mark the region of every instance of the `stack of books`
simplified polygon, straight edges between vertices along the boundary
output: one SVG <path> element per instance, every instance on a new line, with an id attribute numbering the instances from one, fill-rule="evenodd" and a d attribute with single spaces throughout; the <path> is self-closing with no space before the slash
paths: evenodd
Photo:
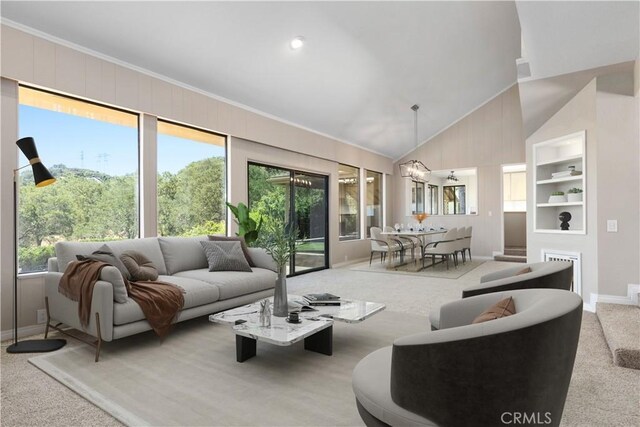
<path id="1" fill-rule="evenodd" d="M 556 172 L 551 174 L 553 179 L 558 178 L 581 175 L 582 173 L 581 171 L 571 170 L 567 171 Z"/>
<path id="2" fill-rule="evenodd" d="M 340 297 L 329 293 L 324 293 L 320 294 L 310 294 L 302 295 L 306 303 L 311 306 L 328 305 L 340 305 L 341 301 L 340 302 Z"/>

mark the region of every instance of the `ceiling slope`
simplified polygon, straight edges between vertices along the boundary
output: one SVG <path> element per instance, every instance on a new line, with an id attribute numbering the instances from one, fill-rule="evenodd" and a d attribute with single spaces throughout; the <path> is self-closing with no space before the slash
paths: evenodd
<path id="1" fill-rule="evenodd" d="M 420 104 L 419 141 L 425 141 L 516 82 L 515 59 L 520 56 L 520 28 L 514 2 L 116 2 L 21 2 L 3 1 L 1 12 L 3 18 L 222 97 L 285 120 L 392 157 L 397 158 L 414 147 L 412 104 Z M 306 37 L 306 45 L 299 51 L 292 51 L 287 43 L 298 34 Z"/>

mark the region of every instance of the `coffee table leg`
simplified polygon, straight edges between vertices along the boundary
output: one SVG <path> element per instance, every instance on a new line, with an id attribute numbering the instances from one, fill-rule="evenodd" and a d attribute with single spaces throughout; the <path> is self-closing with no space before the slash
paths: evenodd
<path id="1" fill-rule="evenodd" d="M 304 346 L 305 350 L 312 351 L 331 356 L 332 354 L 332 335 L 333 325 L 320 331 L 315 334 L 305 338 L 304 342 Z"/>
<path id="2" fill-rule="evenodd" d="M 236 354 L 237 362 L 241 363 L 255 356 L 256 354 L 256 345 L 257 341 L 254 339 L 245 337 L 240 335 L 236 335 Z"/>

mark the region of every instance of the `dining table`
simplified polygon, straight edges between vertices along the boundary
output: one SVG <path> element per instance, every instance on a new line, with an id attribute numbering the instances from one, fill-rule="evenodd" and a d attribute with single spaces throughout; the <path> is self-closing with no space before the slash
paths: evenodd
<path id="1" fill-rule="evenodd" d="M 449 230 L 442 228 L 426 228 L 422 230 L 412 229 L 406 230 L 384 231 L 380 235 L 392 237 L 415 237 L 421 240 L 423 245 L 427 244 L 426 239 L 427 237 L 445 234 Z M 388 258 L 387 265 L 387 269 L 394 269 L 400 266 L 406 265 L 409 263 L 404 261 L 404 251 L 400 251 L 400 263 L 394 264 L 390 255 Z M 416 270 L 417 271 L 421 270 L 423 266 L 419 265 Z M 429 264 L 423 268 L 428 268 L 429 266 L 433 266 L 433 264 Z"/>

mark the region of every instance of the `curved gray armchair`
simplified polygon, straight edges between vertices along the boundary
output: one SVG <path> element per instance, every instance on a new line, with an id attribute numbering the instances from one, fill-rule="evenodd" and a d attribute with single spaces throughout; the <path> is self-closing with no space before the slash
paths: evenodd
<path id="1" fill-rule="evenodd" d="M 551 426 L 559 426 L 572 373 L 579 336 L 582 314 L 582 300 L 576 293 L 552 289 L 530 289 L 494 293 L 463 299 L 443 306 L 442 329 L 400 338 L 388 347 L 373 352 L 360 361 L 353 372 L 353 387 L 359 411 L 367 426 L 491 426 L 507 424 L 517 414 L 536 417 Z M 473 318 L 492 305 L 507 296 L 513 296 L 517 313 L 508 317 L 477 324 L 470 324 Z M 450 316 L 450 312 L 465 313 Z"/>
<path id="2" fill-rule="evenodd" d="M 544 288 L 570 290 L 571 288 L 573 276 L 573 267 L 570 262 L 560 261 L 548 261 L 538 263 L 524 264 L 487 274 L 481 277 L 480 284 L 464 289 L 462 293 L 462 298 L 497 292 L 523 289 Z M 440 329 L 440 311 L 436 309 L 430 312 L 429 317 L 432 330 Z M 531 272 L 515 276 L 515 274 L 527 267 L 531 268 Z"/>

